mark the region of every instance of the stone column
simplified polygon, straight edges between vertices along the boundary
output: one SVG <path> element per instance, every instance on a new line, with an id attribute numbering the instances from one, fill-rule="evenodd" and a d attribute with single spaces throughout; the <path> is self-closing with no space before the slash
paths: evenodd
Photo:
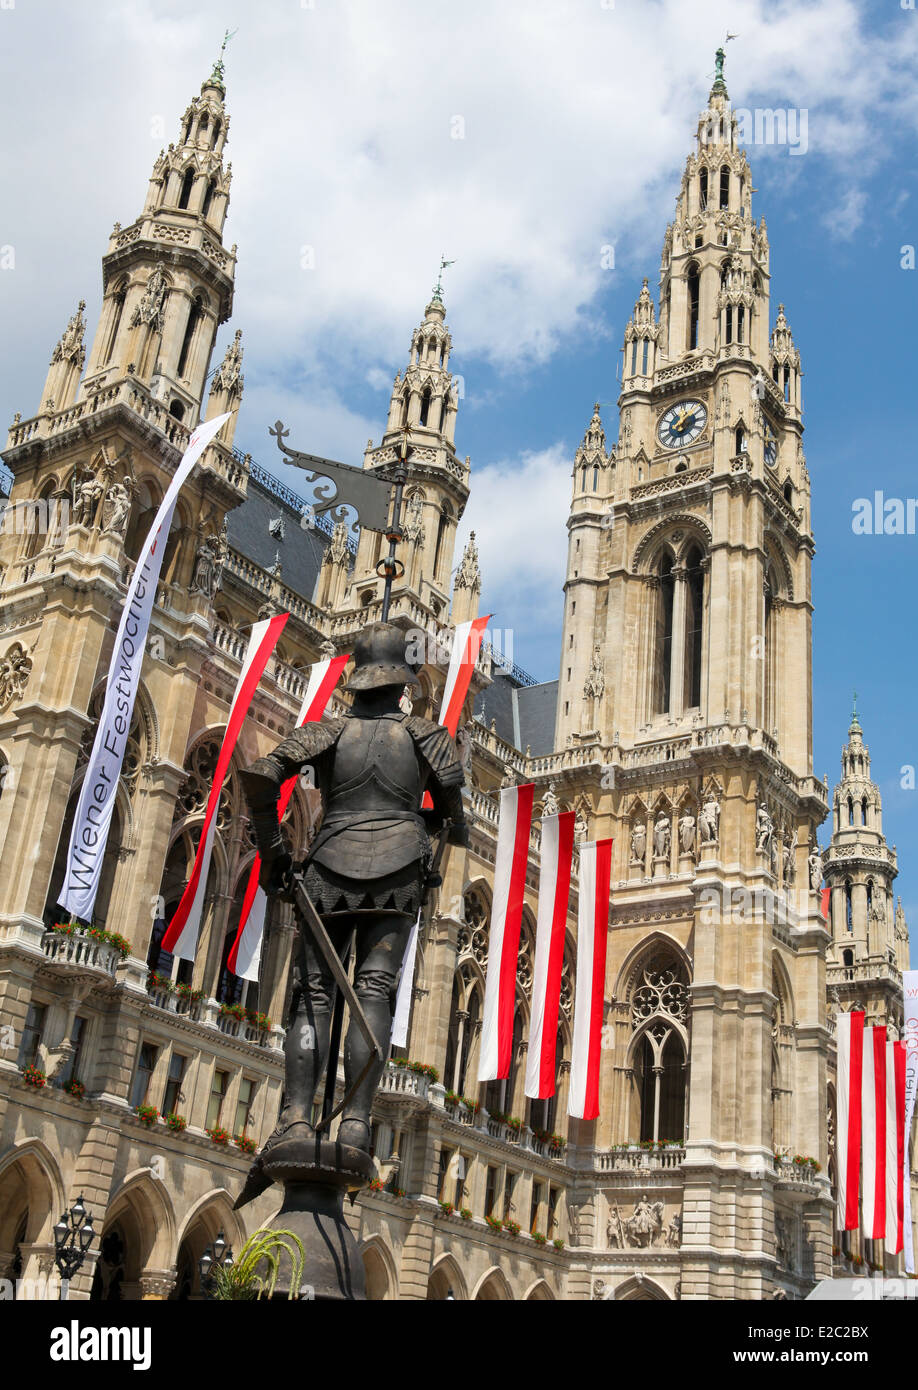
<path id="1" fill-rule="evenodd" d="M 176 1271 L 172 1270 L 167 1272 L 157 1271 L 146 1272 L 141 1275 L 139 1282 L 142 1301 L 164 1301 L 169 1298 L 176 1285 Z"/>

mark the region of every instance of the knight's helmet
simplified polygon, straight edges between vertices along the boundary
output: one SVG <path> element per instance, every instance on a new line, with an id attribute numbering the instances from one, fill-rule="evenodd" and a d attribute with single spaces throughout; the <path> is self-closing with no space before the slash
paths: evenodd
<path id="1" fill-rule="evenodd" d="M 346 686 L 349 692 L 363 692 L 393 686 L 400 687 L 409 686 L 416 691 L 421 688 L 417 677 L 423 665 L 422 661 L 413 660 L 409 655 L 409 648 L 416 640 L 416 632 L 408 632 L 394 624 L 378 623 L 365 629 L 355 642 L 353 650 L 355 669 Z"/>

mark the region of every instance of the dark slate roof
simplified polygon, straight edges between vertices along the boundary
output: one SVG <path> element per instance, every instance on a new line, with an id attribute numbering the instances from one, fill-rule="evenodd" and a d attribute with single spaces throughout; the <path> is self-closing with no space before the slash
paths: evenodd
<path id="1" fill-rule="evenodd" d="M 251 463 L 246 501 L 227 515 L 227 536 L 230 546 L 261 567 L 271 569 L 279 553 L 282 569 L 282 583 L 307 600 L 312 602 L 323 555 L 330 541 L 330 524 L 322 517 L 313 527 L 303 528 L 301 521 L 307 502 L 256 464 Z M 272 535 L 268 527 L 280 518 L 284 521 L 284 536 L 281 540 Z"/>
<path id="2" fill-rule="evenodd" d="M 546 755 L 554 751 L 555 722 L 559 687 L 560 683 L 556 680 L 531 687 L 520 687 L 513 695 L 518 708 L 519 746 L 524 752 L 528 745 L 534 756 Z"/>
<path id="3" fill-rule="evenodd" d="M 511 675 L 496 671 L 491 686 L 479 695 L 474 708 L 475 716 L 488 726 L 494 721 L 497 733 L 502 739 L 523 752 L 529 746 L 533 755 L 540 756 L 554 751 L 554 734 L 558 689 L 558 681 L 534 685 L 523 684 Z"/>

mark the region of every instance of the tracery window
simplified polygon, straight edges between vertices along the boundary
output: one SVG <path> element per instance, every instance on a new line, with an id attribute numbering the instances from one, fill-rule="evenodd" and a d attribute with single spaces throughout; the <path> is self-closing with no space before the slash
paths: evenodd
<path id="1" fill-rule="evenodd" d="M 671 952 L 661 950 L 651 957 L 639 971 L 631 999 L 631 1014 L 634 1037 L 631 1051 L 635 1101 L 640 1140 L 682 1140 L 684 1136 L 689 1010 L 688 981 L 683 967 Z"/>

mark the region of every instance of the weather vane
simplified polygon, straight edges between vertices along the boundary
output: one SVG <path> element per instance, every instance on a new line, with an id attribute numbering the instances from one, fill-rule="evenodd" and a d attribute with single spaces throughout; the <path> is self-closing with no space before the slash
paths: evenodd
<path id="1" fill-rule="evenodd" d="M 217 77 L 222 81 L 224 74 L 225 67 L 224 60 L 224 54 L 228 43 L 238 32 L 238 28 L 232 31 L 226 30 L 224 36 L 221 46 L 220 55 L 214 66 L 212 75 Z"/>
<path id="2" fill-rule="evenodd" d="M 437 284 L 434 289 L 433 295 L 435 300 L 442 301 L 442 281 L 443 271 L 456 263 L 456 260 L 449 260 L 441 256 L 440 266 Z"/>

